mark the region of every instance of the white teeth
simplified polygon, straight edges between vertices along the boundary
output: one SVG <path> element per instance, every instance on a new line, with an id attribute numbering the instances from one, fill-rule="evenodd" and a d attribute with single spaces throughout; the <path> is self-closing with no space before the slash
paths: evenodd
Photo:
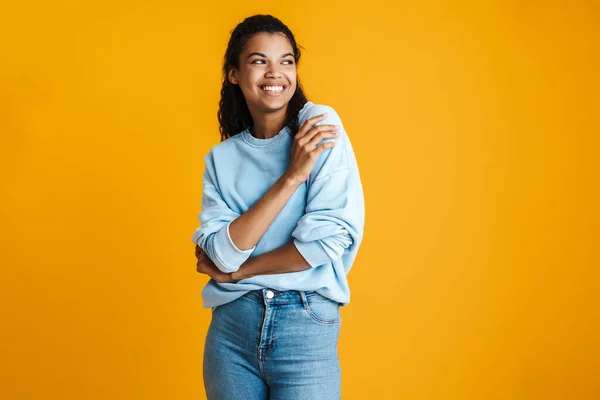
<path id="1" fill-rule="evenodd" d="M 281 91 L 283 90 L 283 86 L 263 86 L 262 89 L 266 91 Z"/>

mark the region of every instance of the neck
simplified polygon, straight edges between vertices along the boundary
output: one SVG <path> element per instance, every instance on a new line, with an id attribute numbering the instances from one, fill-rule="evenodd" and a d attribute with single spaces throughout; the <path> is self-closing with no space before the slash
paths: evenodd
<path id="1" fill-rule="evenodd" d="M 287 109 L 287 104 L 285 107 L 279 110 L 265 113 L 265 112 L 250 109 L 253 121 L 253 126 L 250 131 L 253 136 L 260 139 L 268 139 L 275 136 L 284 128 L 286 119 Z"/>

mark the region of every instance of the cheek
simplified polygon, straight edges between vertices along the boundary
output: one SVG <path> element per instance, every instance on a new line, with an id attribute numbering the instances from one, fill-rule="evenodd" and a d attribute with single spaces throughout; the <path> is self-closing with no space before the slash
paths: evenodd
<path id="1" fill-rule="evenodd" d="M 290 82 L 292 87 L 295 88 L 297 84 L 297 76 L 294 74 L 288 74 L 287 77 L 288 81 Z"/>
<path id="2" fill-rule="evenodd" d="M 247 88 L 251 88 L 256 85 L 255 84 L 258 78 L 257 78 L 256 74 L 253 74 L 252 71 L 245 71 L 238 75 L 240 87 Z"/>
<path id="3" fill-rule="evenodd" d="M 297 88 L 297 83 L 294 79 L 290 92 L 291 92 L 290 95 L 293 95 Z"/>
<path id="4" fill-rule="evenodd" d="M 241 83 L 240 87 L 245 95 L 251 95 L 256 92 L 258 88 L 257 87 L 254 80 L 246 76 L 244 79 Z"/>

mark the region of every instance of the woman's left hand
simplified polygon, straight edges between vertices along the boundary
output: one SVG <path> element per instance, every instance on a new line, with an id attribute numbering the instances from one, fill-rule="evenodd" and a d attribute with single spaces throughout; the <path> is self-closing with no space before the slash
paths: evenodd
<path id="1" fill-rule="evenodd" d="M 195 254 L 197 258 L 197 272 L 209 275 L 214 280 L 219 283 L 233 283 L 232 274 L 223 272 L 217 268 L 213 261 L 210 259 L 203 249 L 196 245 Z"/>

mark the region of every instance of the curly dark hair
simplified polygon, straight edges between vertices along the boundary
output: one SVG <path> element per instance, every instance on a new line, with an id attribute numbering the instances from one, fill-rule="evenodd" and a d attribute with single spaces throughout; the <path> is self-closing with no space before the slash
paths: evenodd
<path id="1" fill-rule="evenodd" d="M 257 14 L 246 18 L 231 31 L 231 35 L 223 61 L 223 80 L 219 105 L 218 116 L 222 141 L 241 132 L 254 124 L 244 96 L 239 86 L 230 82 L 228 78 L 229 71 L 233 68 L 239 68 L 240 55 L 245 45 L 250 38 L 259 33 L 280 33 L 285 35 L 292 46 L 296 65 L 298 64 L 301 54 L 298 46 L 292 33 L 288 27 L 278 19 L 270 15 Z M 298 113 L 308 101 L 297 77 L 297 86 L 294 94 L 288 104 L 286 119 L 285 125 L 290 129 L 292 136 L 296 134 L 299 128 L 298 123 Z"/>

